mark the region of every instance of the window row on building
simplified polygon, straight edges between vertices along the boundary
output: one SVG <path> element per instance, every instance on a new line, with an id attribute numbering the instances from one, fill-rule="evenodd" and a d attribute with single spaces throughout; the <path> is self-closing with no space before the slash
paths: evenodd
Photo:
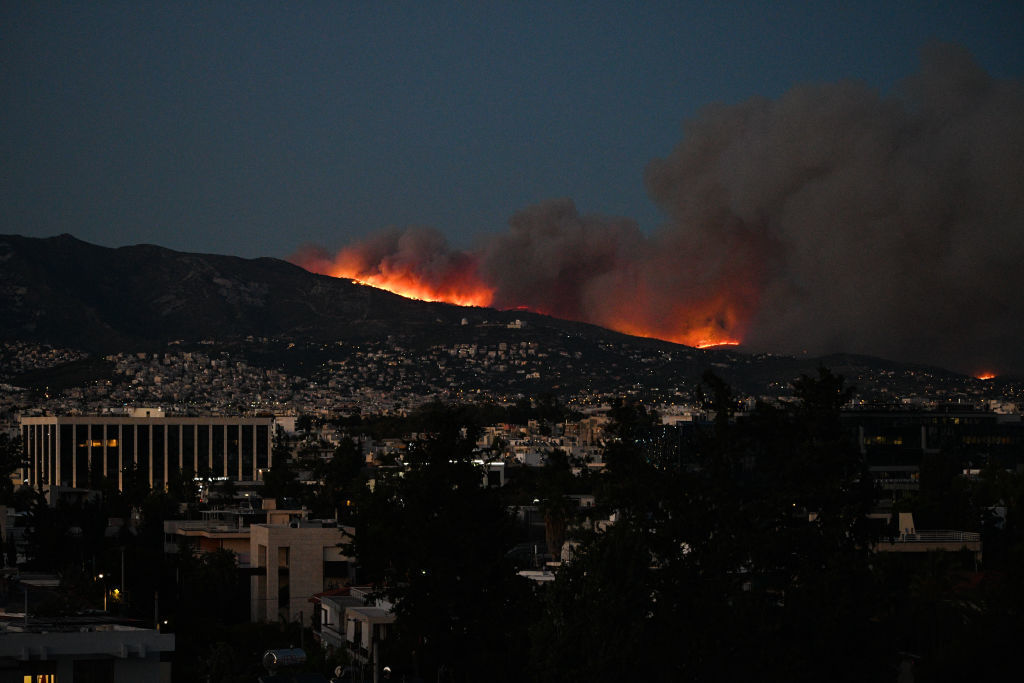
<path id="1" fill-rule="evenodd" d="M 152 487 L 164 487 L 177 476 L 190 475 L 228 478 L 238 481 L 261 479 L 261 472 L 272 465 L 273 418 L 231 417 L 23 417 L 20 424 L 26 466 L 22 474 L 26 481 L 40 490 L 48 486 L 95 487 L 105 479 L 121 489 L 134 477 L 146 482 Z"/>

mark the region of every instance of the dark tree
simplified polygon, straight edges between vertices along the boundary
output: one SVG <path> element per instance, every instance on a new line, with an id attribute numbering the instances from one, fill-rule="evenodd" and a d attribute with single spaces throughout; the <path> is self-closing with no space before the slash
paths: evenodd
<path id="1" fill-rule="evenodd" d="M 434 435 L 411 448 L 403 475 L 377 479 L 373 492 L 359 502 L 354 547 L 364 580 L 375 583 L 396 606 L 395 639 L 389 645 L 387 664 L 393 669 L 435 681 L 440 673 L 451 680 L 516 680 L 521 670 L 530 600 L 526 581 L 517 576 L 505 554 L 514 543 L 512 521 L 497 493 L 483 485 L 483 471 L 472 462 L 477 429 L 457 410 L 435 418 Z"/>
<path id="2" fill-rule="evenodd" d="M 574 501 L 568 497 L 573 487 L 573 475 L 569 459 L 563 451 L 557 449 L 548 454 L 538 480 L 538 490 L 541 511 L 544 516 L 547 552 L 557 560 L 560 556 L 561 550 L 566 538 L 568 527 L 572 520 L 576 505 Z"/>
<path id="3" fill-rule="evenodd" d="M 199 500 L 199 487 L 196 481 L 195 474 L 189 467 L 180 470 L 176 469 L 172 470 L 168 480 L 167 490 L 171 497 L 178 502 L 186 505 L 190 508 L 194 508 L 198 506 Z"/>
<path id="4" fill-rule="evenodd" d="M 665 461 L 643 449 L 642 440 L 629 438 L 643 422 L 634 411 L 618 409 L 617 439 L 606 449 L 606 473 L 600 478 L 598 511 L 613 514 L 614 523 L 585 544 L 577 560 L 561 571 L 549 593 L 544 617 L 535 631 L 536 678 L 576 680 L 881 680 L 895 672 L 890 645 L 882 642 L 875 618 L 880 610 L 870 562 L 872 542 L 866 516 L 872 495 L 859 454 L 840 427 L 839 412 L 848 395 L 841 379 L 824 370 L 815 378 L 802 378 L 793 385 L 800 402 L 788 411 L 761 407 L 749 419 L 736 417 L 731 391 L 715 376 L 706 375 L 702 393 L 716 417 L 687 459 L 688 465 Z M 622 644 L 586 656 L 596 642 Z"/>
<path id="5" fill-rule="evenodd" d="M 286 458 L 275 458 L 272 467 L 263 472 L 263 484 L 262 494 L 264 498 L 282 501 L 287 498 L 294 498 L 301 494 L 302 489 L 293 466 Z"/>
<path id="6" fill-rule="evenodd" d="M 0 433 L 0 504 L 11 506 L 14 502 L 14 487 L 10 475 L 23 466 L 22 442 L 20 436 L 13 438 L 5 433 Z"/>
<path id="7" fill-rule="evenodd" d="M 365 462 L 360 445 L 350 438 L 345 437 L 339 444 L 330 459 L 325 462 L 318 462 L 314 469 L 314 474 L 320 482 L 313 501 L 315 513 L 323 517 L 332 517 L 337 515 L 340 520 L 347 522 L 352 521 L 354 514 L 354 503 L 364 485 L 361 474 L 365 466 Z"/>

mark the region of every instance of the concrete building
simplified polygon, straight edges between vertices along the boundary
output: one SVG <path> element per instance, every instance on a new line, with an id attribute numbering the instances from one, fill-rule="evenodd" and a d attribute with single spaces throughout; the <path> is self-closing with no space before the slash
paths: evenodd
<path id="1" fill-rule="evenodd" d="M 880 540 L 876 547 L 876 552 L 899 553 L 926 553 L 938 551 L 947 552 L 970 552 L 973 556 L 976 564 L 980 564 L 982 557 L 982 542 L 980 533 L 954 530 L 922 530 L 916 528 L 912 512 L 898 512 L 898 535 Z"/>
<path id="2" fill-rule="evenodd" d="M 201 520 L 164 520 L 164 553 L 176 553 L 182 541 L 190 545 L 195 552 L 203 554 L 220 550 L 229 550 L 236 555 L 239 566 L 246 569 L 250 567 L 250 530 L 253 524 L 285 525 L 305 521 L 309 515 L 306 509 L 278 509 L 276 499 L 263 499 L 261 508 L 257 510 L 251 507 L 234 507 L 200 511 Z"/>
<path id="3" fill-rule="evenodd" d="M 69 683 L 99 681 L 111 681 L 115 683 L 169 683 L 171 679 L 171 658 L 174 652 L 175 636 L 151 630 L 112 624 L 92 624 L 69 627 L 52 624 L 31 624 L 27 626 L 12 623 L 3 625 L 0 631 L 0 683 Z"/>
<path id="4" fill-rule="evenodd" d="M 381 666 L 380 657 L 380 644 L 388 638 L 389 631 L 395 620 L 394 607 L 389 601 L 374 597 L 372 587 L 353 587 L 314 597 L 314 601 L 320 610 L 318 636 L 322 644 L 329 649 L 346 649 L 362 680 L 366 679 L 367 668 L 370 668 L 372 680 L 379 680 Z"/>
<path id="5" fill-rule="evenodd" d="M 255 524 L 250 527 L 251 603 L 251 619 L 258 622 L 299 621 L 308 626 L 312 624 L 314 607 L 310 601 L 316 594 L 348 585 L 351 578 L 351 559 L 344 554 L 340 544 L 350 542 L 354 531 L 353 527 L 340 527 L 332 522 L 295 520 L 287 524 Z"/>
<path id="6" fill-rule="evenodd" d="M 115 482 L 122 489 L 126 475 L 136 472 L 152 486 L 163 487 L 176 472 L 188 470 L 195 474 L 229 478 L 239 482 L 260 480 L 262 471 L 272 466 L 273 417 L 168 417 L 156 409 L 134 413 L 132 417 L 118 416 L 66 416 L 22 417 L 20 423 L 26 466 L 23 471 L 23 478 L 41 492 L 51 486 L 78 488 L 93 485 L 101 475 Z"/>

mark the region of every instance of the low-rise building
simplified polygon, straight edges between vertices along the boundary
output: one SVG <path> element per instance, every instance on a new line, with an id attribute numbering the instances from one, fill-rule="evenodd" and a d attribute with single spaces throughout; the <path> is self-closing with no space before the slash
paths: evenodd
<path id="1" fill-rule="evenodd" d="M 311 598 L 327 590 L 347 586 L 352 578 L 352 564 L 341 545 L 350 542 L 354 533 L 354 528 L 339 526 L 334 521 L 295 520 L 287 524 L 255 524 L 250 527 L 251 599 L 251 617 L 253 621 L 271 622 L 283 619 L 290 622 L 298 621 L 308 626 L 313 623 Z"/>
<path id="2" fill-rule="evenodd" d="M 972 553 L 976 563 L 980 563 L 982 556 L 982 542 L 980 533 L 954 530 L 922 530 L 916 528 L 912 513 L 901 511 L 898 515 L 898 535 L 881 539 L 876 546 L 876 552 L 903 553 L 925 553 L 937 551 L 950 552 L 966 551 Z"/>
<path id="3" fill-rule="evenodd" d="M 354 664 L 364 679 L 368 670 L 380 674 L 380 646 L 388 637 L 389 631 L 395 620 L 394 607 L 390 601 L 374 596 L 372 588 L 363 586 L 339 590 L 315 596 L 313 601 L 319 611 L 319 635 L 322 645 L 328 648 L 347 649 Z"/>
<path id="4" fill-rule="evenodd" d="M 221 550 L 229 550 L 236 555 L 240 567 L 248 568 L 250 564 L 250 528 L 254 524 L 286 525 L 290 523 L 307 519 L 308 511 L 304 509 L 278 509 L 276 499 L 264 499 L 260 510 L 247 506 L 240 506 L 201 511 L 201 520 L 164 520 L 165 552 L 172 553 L 177 552 L 180 543 L 185 542 L 196 552 L 201 554 Z"/>
<path id="5" fill-rule="evenodd" d="M 15 622 L 0 625 L 0 683 L 49 682 L 69 683 L 99 681 L 130 681 L 134 683 L 169 683 L 171 679 L 171 661 L 175 644 L 175 636 L 153 630 L 113 624 L 66 623 L 62 624 L 32 622 L 27 625 Z"/>

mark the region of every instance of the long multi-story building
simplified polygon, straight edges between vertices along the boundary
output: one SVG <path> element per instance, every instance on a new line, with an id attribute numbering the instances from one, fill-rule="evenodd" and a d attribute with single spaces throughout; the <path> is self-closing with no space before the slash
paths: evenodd
<path id="1" fill-rule="evenodd" d="M 200 476 L 221 477 L 239 481 L 261 480 L 261 471 L 272 466 L 273 417 L 167 417 L 160 411 L 137 411 L 135 416 L 63 416 L 23 417 L 20 423 L 26 465 L 22 473 L 25 481 L 41 491 L 50 486 L 83 487 L 96 486 L 102 477 L 116 483 L 120 490 L 133 475 L 154 487 L 164 487 L 177 474 L 185 472 Z"/>

